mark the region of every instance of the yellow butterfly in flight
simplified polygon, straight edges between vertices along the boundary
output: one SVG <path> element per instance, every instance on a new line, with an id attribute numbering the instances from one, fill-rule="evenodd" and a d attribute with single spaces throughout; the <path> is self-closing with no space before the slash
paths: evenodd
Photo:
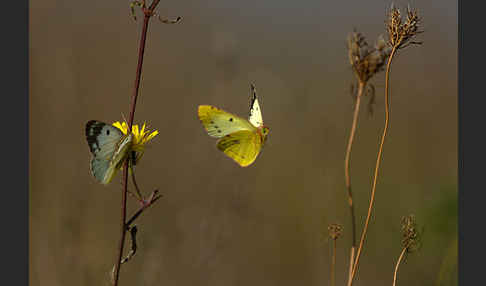
<path id="1" fill-rule="evenodd" d="M 256 94 L 256 88 L 251 84 L 251 91 L 250 114 L 248 120 L 232 114 L 216 107 L 208 105 L 200 105 L 198 108 L 198 116 L 209 136 L 218 138 L 222 138 L 217 142 L 217 148 L 231 158 L 242 167 L 248 166 L 254 162 L 261 150 L 269 133 L 269 128 L 264 126 L 261 111 Z"/>

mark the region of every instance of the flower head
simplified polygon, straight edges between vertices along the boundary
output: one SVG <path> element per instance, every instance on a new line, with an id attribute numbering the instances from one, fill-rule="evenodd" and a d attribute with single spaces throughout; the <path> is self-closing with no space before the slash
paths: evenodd
<path id="1" fill-rule="evenodd" d="M 413 252 L 419 249 L 421 245 L 421 237 L 422 231 L 419 231 L 417 225 L 416 220 L 414 215 L 408 215 L 410 216 L 403 217 L 401 225 L 402 231 L 402 246 L 407 249 L 407 252 Z"/>
<path id="2" fill-rule="evenodd" d="M 387 29 L 388 35 L 388 45 L 400 49 L 404 48 L 412 44 L 421 44 L 421 42 L 413 41 L 416 35 L 423 32 L 419 29 L 421 20 L 418 16 L 417 10 L 412 10 L 409 6 L 407 9 L 406 17 L 402 18 L 400 10 L 392 5 L 392 6 L 388 14 L 388 18 L 385 24 Z"/>
<path id="3" fill-rule="evenodd" d="M 328 226 L 329 236 L 331 239 L 336 240 L 341 236 L 342 232 L 342 226 L 338 224 L 332 224 Z"/>
<path id="4" fill-rule="evenodd" d="M 354 31 L 348 35 L 348 57 L 351 65 L 359 81 L 366 82 L 374 75 L 383 69 L 386 60 L 390 54 L 391 50 L 387 46 L 383 36 L 380 35 L 373 47 L 368 44 L 365 38 L 361 33 Z"/>
<path id="5" fill-rule="evenodd" d="M 135 163 L 139 161 L 143 154 L 145 149 L 144 145 L 154 138 L 159 133 L 158 130 L 150 131 L 148 128 L 147 130 L 145 121 L 140 130 L 139 126 L 135 124 L 132 125 L 132 133 L 134 137 L 132 144 L 132 149 L 135 153 Z M 113 123 L 113 127 L 114 126 L 121 130 L 123 134 L 128 135 L 128 124 L 125 122 L 120 122 L 118 121 Z"/>

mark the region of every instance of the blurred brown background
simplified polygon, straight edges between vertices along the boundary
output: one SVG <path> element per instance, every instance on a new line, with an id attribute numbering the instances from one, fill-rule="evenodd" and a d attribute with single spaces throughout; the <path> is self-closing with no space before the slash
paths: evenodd
<path id="1" fill-rule="evenodd" d="M 121 285 L 329 285 L 330 245 L 326 238 L 327 226 L 332 223 L 342 223 L 345 232 L 338 242 L 337 265 L 337 285 L 343 285 L 346 275 L 351 234 L 344 182 L 343 159 L 352 117 L 353 102 L 348 89 L 354 78 L 347 61 L 346 36 L 356 26 L 372 44 L 384 28 L 385 13 L 390 1 L 218 1 L 161 1 L 158 10 L 162 16 L 183 16 L 183 21 L 176 25 L 165 25 L 153 20 L 149 29 L 141 88 L 135 119 L 138 124 L 145 120 L 161 132 L 152 142 L 138 168 L 138 182 L 146 193 L 158 187 L 165 197 L 139 219 L 139 252 L 121 271 Z M 120 210 L 120 175 L 107 187 L 97 184 L 89 172 L 90 153 L 84 135 L 85 123 L 92 118 L 111 123 L 127 115 L 135 73 L 138 44 L 142 21 L 134 22 L 129 16 L 128 1 L 98 1 L 45 0 L 31 1 L 30 34 L 31 75 L 30 120 L 30 285 L 107 285 L 118 247 Z M 358 273 L 357 285 L 391 285 L 394 266 L 401 249 L 400 218 L 412 213 L 425 228 L 422 250 L 407 257 L 399 272 L 398 285 L 456 285 L 457 189 L 457 2 L 436 0 L 411 3 L 423 18 L 423 45 L 402 50 L 395 60 L 391 74 L 392 116 L 377 192 L 376 206 Z M 196 109 L 199 104 L 211 104 L 240 115 L 247 116 L 250 81 L 255 84 L 260 95 L 265 123 L 272 129 L 262 154 L 250 168 L 240 168 L 215 148 L 215 140 L 207 136 L 197 118 Z M 370 118 L 363 107 L 352 158 L 352 179 L 360 232 L 366 213 L 372 176 L 384 114 L 384 73 L 380 73 L 372 81 L 376 88 L 375 114 Z M 137 206 L 130 198 L 129 215 Z M 404 9 L 408 2 L 398 1 L 397 5 Z"/>

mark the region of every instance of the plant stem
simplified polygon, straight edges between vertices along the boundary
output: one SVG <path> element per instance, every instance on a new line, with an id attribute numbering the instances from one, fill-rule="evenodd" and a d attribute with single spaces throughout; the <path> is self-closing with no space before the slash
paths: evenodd
<path id="1" fill-rule="evenodd" d="M 333 247 L 332 254 L 331 271 L 330 269 L 331 275 L 331 286 L 334 286 L 335 284 L 335 273 L 336 255 L 336 249 L 337 239 L 333 239 Z"/>
<path id="2" fill-rule="evenodd" d="M 141 215 L 143 211 L 149 207 L 159 199 L 161 198 L 161 195 L 158 195 L 158 190 L 154 190 L 156 191 L 153 191 L 148 200 L 144 201 L 146 200 L 143 201 L 142 205 L 137 212 L 135 212 L 133 216 L 126 222 L 126 229 L 128 230 L 133 222 Z"/>
<path id="3" fill-rule="evenodd" d="M 130 115 L 128 125 L 128 132 L 131 132 L 133 123 L 140 82 L 146 38 L 150 18 L 153 14 L 154 9 L 161 0 L 154 0 L 149 8 L 142 7 L 144 14 L 144 19 L 142 33 L 139 48 L 138 60 L 134 90 L 133 89 L 132 99 L 130 107 Z M 123 175 L 123 185 L 121 215 L 120 240 L 115 270 L 113 280 L 113 285 L 116 286 L 118 285 L 121 261 L 122 259 L 125 239 L 126 227 L 126 201 L 127 197 L 128 175 L 128 160 L 126 160 L 124 164 Z"/>
<path id="4" fill-rule="evenodd" d="M 143 202 L 143 195 L 142 195 L 140 190 L 136 181 L 134 170 L 132 165 L 130 165 L 130 169 L 131 173 L 132 181 L 135 188 L 136 189 L 137 197 L 138 200 Z"/>
<path id="5" fill-rule="evenodd" d="M 356 248 L 355 247 L 351 247 L 350 260 L 349 264 L 348 277 L 348 283 L 349 285 L 352 276 L 352 272 L 354 264 L 354 260 L 355 252 Z"/>
<path id="6" fill-rule="evenodd" d="M 395 267 L 393 282 L 393 286 L 397 285 L 396 284 L 396 279 L 399 266 L 406 252 L 407 248 L 405 247 L 404 247 L 399 257 Z"/>
<path id="7" fill-rule="evenodd" d="M 394 55 L 397 49 L 397 46 L 393 47 L 387 63 L 385 78 L 385 119 L 384 128 L 381 139 L 378 152 L 377 159 L 374 172 L 374 176 L 373 180 L 370 201 L 368 211 L 365 223 L 361 237 L 360 242 L 352 272 L 351 277 L 348 283 L 348 286 L 351 286 L 357 270 L 358 264 L 363 247 L 366 235 L 372 212 L 373 207 L 377 181 L 383 148 L 389 125 L 389 106 L 390 108 L 389 99 L 389 76 L 391 64 Z"/>
<path id="8" fill-rule="evenodd" d="M 352 146 L 354 139 L 357 127 L 358 120 L 361 101 L 362 94 L 366 83 L 362 81 L 359 81 L 358 91 L 353 117 L 352 125 L 348 142 L 345 157 L 344 167 L 345 171 L 345 184 L 348 194 L 348 202 L 350 209 L 351 216 L 352 234 L 352 244 L 350 264 L 351 269 L 354 261 L 354 254 L 356 247 L 356 226 L 354 209 L 351 184 L 350 163 Z"/>

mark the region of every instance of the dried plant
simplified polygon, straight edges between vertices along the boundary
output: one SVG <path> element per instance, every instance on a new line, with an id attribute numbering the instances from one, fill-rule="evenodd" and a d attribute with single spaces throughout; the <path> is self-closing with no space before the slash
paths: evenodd
<path id="1" fill-rule="evenodd" d="M 422 232 L 417 231 L 417 226 L 414 215 L 410 215 L 402 218 L 402 250 L 397 261 L 395 268 L 393 280 L 393 286 L 397 285 L 396 284 L 398 268 L 406 253 L 410 253 L 415 251 L 419 249 L 420 245 L 421 237 Z"/>
<path id="2" fill-rule="evenodd" d="M 422 33 L 419 29 L 421 20 L 418 16 L 417 10 L 413 10 L 409 7 L 407 7 L 407 14 L 406 19 L 402 19 L 401 13 L 399 9 L 393 6 L 392 7 L 388 15 L 388 19 L 385 23 L 387 29 L 388 35 L 388 45 L 394 49 L 402 49 L 410 45 L 415 44 L 422 44 L 422 42 L 413 40 L 417 34 Z"/>
<path id="3" fill-rule="evenodd" d="M 414 252 L 420 248 L 421 244 L 421 239 L 423 231 L 419 231 L 417 228 L 416 220 L 414 215 L 410 215 L 402 218 L 402 226 L 401 224 L 402 232 L 402 245 L 405 250 L 409 253 Z"/>
<path id="4" fill-rule="evenodd" d="M 384 43 L 379 40 L 376 48 L 380 48 L 384 51 L 389 52 L 386 68 L 385 79 L 385 118 L 384 127 L 379 146 L 372 184 L 370 200 L 367 215 L 355 259 L 350 258 L 352 266 L 348 282 L 348 286 L 351 286 L 354 278 L 356 274 L 359 261 L 363 248 L 373 208 L 379 170 L 384 144 L 389 126 L 390 114 L 389 76 L 391 65 L 394 56 L 399 49 L 405 48 L 413 44 L 421 44 L 421 42 L 414 41 L 416 35 L 420 33 L 420 19 L 416 10 L 412 10 L 408 6 L 406 19 L 402 19 L 400 10 L 392 5 L 385 23 L 388 35 L 388 40 Z M 373 70 L 377 70 L 381 67 L 375 67 L 369 64 L 364 66 L 360 76 L 365 78 Z M 352 251 L 351 257 L 353 257 L 354 252 Z M 356 54 L 356 46 L 354 47 Z M 358 49 L 360 54 L 361 49 Z M 361 38 L 355 37 L 359 40 Z"/>
<path id="5" fill-rule="evenodd" d="M 365 83 L 377 73 L 383 70 L 386 60 L 392 50 L 387 45 L 382 35 L 379 36 L 374 46 L 370 47 L 363 35 L 356 30 L 348 35 L 348 58 L 355 74 L 359 82 Z"/>
<path id="6" fill-rule="evenodd" d="M 332 253 L 331 270 L 330 269 L 331 276 L 331 286 L 335 286 L 335 273 L 336 257 L 337 239 L 341 236 L 342 232 L 342 226 L 338 224 L 332 224 L 328 226 L 329 238 L 333 240 L 333 248 Z"/>
<path id="7" fill-rule="evenodd" d="M 355 90 L 352 84 L 352 94 L 355 99 L 355 104 L 352 123 L 349 137 L 347 145 L 344 163 L 345 175 L 345 184 L 348 196 L 348 202 L 351 214 L 352 244 L 350 258 L 350 272 L 351 274 L 354 261 L 354 256 L 356 248 L 356 222 L 353 202 L 351 182 L 350 164 L 352 147 L 354 139 L 356 133 L 362 95 L 371 94 L 370 99 L 370 109 L 374 100 L 374 87 L 367 82 L 377 73 L 383 70 L 384 64 L 391 50 L 386 47 L 386 43 L 382 36 L 379 36 L 373 48 L 369 46 L 364 36 L 356 30 L 348 35 L 348 54 L 349 62 L 357 79 L 358 83 L 357 93 L 354 97 Z M 367 93 L 364 91 L 368 87 Z"/>

